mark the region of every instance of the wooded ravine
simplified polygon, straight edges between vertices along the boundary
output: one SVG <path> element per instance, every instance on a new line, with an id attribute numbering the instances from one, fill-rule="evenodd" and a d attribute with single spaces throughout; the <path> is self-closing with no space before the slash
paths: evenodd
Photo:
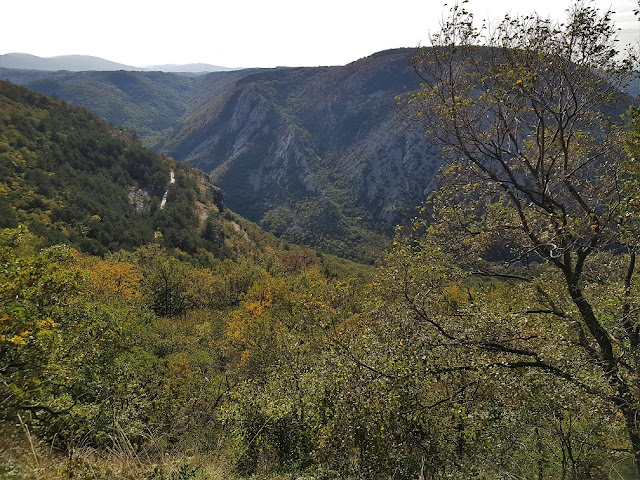
<path id="1" fill-rule="evenodd" d="M 626 88 L 639 75 L 636 52 L 619 52 L 610 13 L 574 3 L 562 23 L 533 16 L 506 17 L 491 30 L 478 28 L 464 4 L 455 6 L 428 48 L 384 51 L 341 67 L 254 69 L 185 76 L 156 72 L 46 72 L 0 69 L 0 95 L 0 479 L 384 479 L 640 479 L 640 287 L 637 257 L 640 238 L 640 110 Z"/>

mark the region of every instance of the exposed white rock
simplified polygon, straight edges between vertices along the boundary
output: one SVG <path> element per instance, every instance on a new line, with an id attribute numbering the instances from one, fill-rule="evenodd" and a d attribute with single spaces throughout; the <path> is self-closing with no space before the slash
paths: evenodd
<path id="1" fill-rule="evenodd" d="M 164 208 L 166 204 L 168 195 L 168 189 L 164 194 L 160 204 L 160 209 Z M 175 182 L 175 178 L 173 168 L 170 172 L 170 184 L 174 184 Z"/>
<path id="2" fill-rule="evenodd" d="M 129 201 L 136 209 L 136 211 L 140 211 L 148 209 L 150 205 L 151 198 L 150 194 L 146 191 L 139 188 L 131 187 L 128 196 Z"/>

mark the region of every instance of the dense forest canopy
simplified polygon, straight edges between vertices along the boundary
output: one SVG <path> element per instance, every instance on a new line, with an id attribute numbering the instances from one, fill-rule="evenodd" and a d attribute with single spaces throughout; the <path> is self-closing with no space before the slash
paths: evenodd
<path id="1" fill-rule="evenodd" d="M 13 228 L 20 224 L 26 224 L 32 232 L 45 238 L 48 243 L 70 243 L 85 252 L 102 255 L 111 251 L 143 245 L 150 242 L 161 232 L 166 246 L 174 246 L 191 253 L 199 249 L 210 250 L 221 249 L 221 223 L 222 195 L 202 173 L 145 149 L 127 131 L 115 128 L 83 109 L 71 106 L 6 82 L 0 82 L 0 226 Z M 161 200 L 166 191 L 170 201 L 160 209 Z M 170 183 L 170 171 L 174 171 L 174 184 Z"/>
<path id="2" fill-rule="evenodd" d="M 224 208 L 220 193 L 203 173 L 147 151 L 127 132 L 110 126 L 84 110 L 3 82 L 0 88 L 0 478 L 316 478 L 321 479 L 444 478 L 637 478 L 640 461 L 640 313 L 637 257 L 640 219 L 640 110 L 630 107 L 622 87 L 637 66 L 637 58 L 618 55 L 610 13 L 576 4 L 563 24 L 531 16 L 506 19 L 490 32 L 475 27 L 470 12 L 456 5 L 430 48 L 417 52 L 412 65 L 423 82 L 418 92 L 403 99 L 405 112 L 443 147 L 447 163 L 432 194 L 410 226 L 397 227 L 395 239 L 373 268 L 287 244 Z M 285 212 L 269 217 L 275 228 L 288 228 Z"/>

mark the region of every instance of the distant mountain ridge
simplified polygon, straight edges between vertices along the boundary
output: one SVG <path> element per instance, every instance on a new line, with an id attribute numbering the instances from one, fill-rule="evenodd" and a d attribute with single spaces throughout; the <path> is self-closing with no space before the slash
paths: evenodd
<path id="1" fill-rule="evenodd" d="M 83 55 L 69 55 L 49 57 L 44 58 L 24 53 L 8 53 L 10 54 L 0 55 L 0 67 L 6 68 L 49 71 L 58 71 L 62 70 L 73 71 L 98 71 L 121 70 L 140 71 L 144 69 L 107 60 L 98 57 Z"/>
<path id="2" fill-rule="evenodd" d="M 110 61 L 99 57 L 84 55 L 68 55 L 49 57 L 41 57 L 24 53 L 9 53 L 0 56 L 0 68 L 49 71 L 68 71 L 72 72 L 91 71 L 114 71 L 118 70 L 133 71 L 158 71 L 178 73 L 182 72 L 189 73 L 200 73 L 233 70 L 230 68 L 202 63 L 197 63 L 181 65 L 177 64 L 156 65 L 144 67 L 133 66 Z"/>
<path id="3" fill-rule="evenodd" d="M 214 65 L 203 63 L 192 63 L 190 64 L 168 64 L 145 66 L 144 69 L 151 71 L 159 71 L 173 73 L 202 73 L 239 70 L 236 68 L 231 68 Z"/>

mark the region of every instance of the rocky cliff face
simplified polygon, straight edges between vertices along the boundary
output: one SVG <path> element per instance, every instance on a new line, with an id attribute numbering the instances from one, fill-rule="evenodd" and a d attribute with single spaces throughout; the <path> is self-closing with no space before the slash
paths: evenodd
<path id="1" fill-rule="evenodd" d="M 394 50 L 379 53 L 342 67 L 303 68 L 260 71 L 239 79 L 202 106 L 166 137 L 165 150 L 171 155 L 209 172 L 213 181 L 225 191 L 226 201 L 230 208 L 291 240 L 322 246 L 325 238 L 330 243 L 338 237 L 353 237 L 357 229 L 388 234 L 396 224 L 407 222 L 414 214 L 415 208 L 425 199 L 441 160 L 431 152 L 424 136 L 405 123 L 396 97 L 418 87 L 418 80 L 409 63 L 412 50 Z M 278 229 L 279 216 L 286 216 L 288 228 Z"/>
<path id="2" fill-rule="evenodd" d="M 431 182 L 441 163 L 439 156 L 431 152 L 422 132 L 412 130 L 402 114 L 396 96 L 418 89 L 418 78 L 410 66 L 411 49 L 399 49 L 378 53 L 340 67 L 260 69 L 221 72 L 190 78 L 155 72 L 95 72 L 69 73 L 31 72 L 30 76 L 3 69 L 0 74 L 94 110 L 113 123 L 135 128 L 145 144 L 205 171 L 224 192 L 227 206 L 289 240 L 327 249 L 335 253 L 351 255 L 360 244 L 384 241 L 395 225 L 407 222 L 430 190 Z"/>

